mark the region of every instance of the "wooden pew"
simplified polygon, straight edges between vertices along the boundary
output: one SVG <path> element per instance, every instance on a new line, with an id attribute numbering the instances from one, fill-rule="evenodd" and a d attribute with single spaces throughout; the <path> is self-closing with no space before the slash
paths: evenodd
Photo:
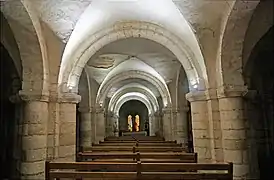
<path id="1" fill-rule="evenodd" d="M 93 152 L 82 152 L 78 153 L 78 158 L 82 161 L 91 161 L 89 160 L 96 161 L 111 161 L 124 162 L 133 161 L 137 160 L 138 162 L 140 160 L 144 162 L 179 162 L 184 163 L 182 162 L 191 163 L 197 163 L 197 153 L 175 153 L 171 152 L 159 153 L 144 153 L 136 152 L 138 153 L 126 152 L 105 152 L 101 153 Z"/>
<path id="2" fill-rule="evenodd" d="M 80 179 L 85 178 L 98 179 L 127 180 L 131 180 L 136 179 L 138 170 L 137 171 L 137 167 L 140 167 L 140 162 L 131 163 L 103 162 L 50 162 L 46 161 L 45 168 L 45 178 L 46 180 L 50 180 L 64 178 Z"/>
<path id="3" fill-rule="evenodd" d="M 182 144 L 171 143 L 167 143 L 155 142 L 157 143 L 151 142 L 140 142 L 139 141 L 138 146 L 161 146 L 178 147 L 182 147 Z M 101 142 L 98 144 L 92 144 L 92 146 L 136 146 L 136 143 L 138 142 L 119 142 L 115 143 L 111 142 Z"/>
<path id="4" fill-rule="evenodd" d="M 115 138 L 116 137 L 112 138 L 105 138 L 104 141 L 160 141 L 164 142 L 165 140 L 161 138 L 149 138 L 148 136 L 145 138 L 138 138 L 129 136 L 125 136 L 124 138 L 121 137 L 117 138 L 119 137 Z"/>
<path id="5" fill-rule="evenodd" d="M 186 149 L 181 147 L 165 147 L 157 146 L 159 147 L 147 146 L 136 146 L 138 147 L 133 147 L 133 153 L 138 152 L 142 152 L 140 153 L 145 152 L 186 152 Z"/>
<path id="6" fill-rule="evenodd" d="M 110 136 L 103 139 L 109 140 L 116 139 L 153 139 L 160 140 L 164 140 L 164 138 L 156 136 L 147 136 L 139 135 L 136 135 L 132 136 L 122 136 L 118 137 L 114 136 Z"/>
<path id="7" fill-rule="evenodd" d="M 133 163 L 116 163 L 81 162 L 65 162 L 67 163 L 50 162 L 46 161 L 45 168 L 45 179 L 50 180 L 56 178 L 71 178 L 75 179 L 88 178 L 95 180 L 96 179 L 111 179 L 115 180 L 120 179 L 125 179 L 132 180 L 130 179 L 147 180 L 152 179 L 173 180 L 186 179 L 197 180 L 204 179 L 227 180 L 233 180 L 233 163 L 225 164 L 213 164 L 179 163 L 144 163 L 140 161 Z"/>
<path id="8" fill-rule="evenodd" d="M 175 141 L 151 141 L 153 140 L 145 141 L 141 141 L 125 140 L 114 140 L 112 141 L 100 141 L 99 144 L 105 144 L 110 143 L 114 144 L 112 143 L 117 143 L 121 144 L 124 143 L 134 143 L 138 142 L 140 144 L 152 143 L 159 144 L 177 144 L 177 142 Z"/>
<path id="9" fill-rule="evenodd" d="M 134 152 L 132 153 L 139 152 L 186 152 L 186 149 L 185 149 L 181 147 L 172 147 L 150 146 L 137 146 L 139 147 L 131 146 L 93 146 L 89 148 L 86 148 L 79 151 L 84 152 Z"/>
<path id="10" fill-rule="evenodd" d="M 141 173 L 137 172 L 139 180 L 140 179 L 148 180 L 151 179 L 162 179 L 169 180 L 194 179 L 199 180 L 203 179 L 228 180 L 233 180 L 233 163 L 213 164 L 206 163 L 208 164 L 190 163 L 141 163 L 141 167 L 137 169 L 141 171 Z"/>

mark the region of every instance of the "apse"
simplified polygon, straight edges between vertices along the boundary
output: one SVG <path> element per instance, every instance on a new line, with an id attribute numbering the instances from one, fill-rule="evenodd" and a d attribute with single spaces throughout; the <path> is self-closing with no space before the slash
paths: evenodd
<path id="1" fill-rule="evenodd" d="M 136 100 L 132 100 L 125 102 L 121 107 L 119 111 L 119 127 L 120 133 L 123 132 L 131 132 L 129 131 L 136 132 L 145 131 L 145 123 L 149 121 L 148 113 L 148 109 L 145 104 L 140 101 Z M 128 126 L 133 126 L 131 127 Z"/>

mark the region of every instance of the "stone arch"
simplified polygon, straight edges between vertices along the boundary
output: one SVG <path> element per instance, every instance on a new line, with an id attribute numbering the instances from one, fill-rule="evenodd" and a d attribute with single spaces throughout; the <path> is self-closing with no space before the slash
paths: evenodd
<path id="1" fill-rule="evenodd" d="M 22 81 L 22 64 L 19 49 L 17 44 L 10 26 L 7 21 L 2 12 L 0 10 L 0 17 L 1 27 L 0 40 L 2 44 L 8 52 L 13 61 L 16 68 L 18 74 Z"/>
<path id="2" fill-rule="evenodd" d="M 253 13 L 260 1 L 246 1 L 236 0 L 229 12 L 228 11 L 227 19 L 224 24 L 224 28 L 221 37 L 220 51 L 221 50 L 220 58 L 217 62 L 217 71 L 218 77 L 217 81 L 219 89 L 219 93 L 223 94 L 229 91 L 237 91 L 241 92 L 241 91 L 245 90 L 242 74 L 242 60 L 244 41 L 247 29 L 248 29 L 249 23 Z"/>
<path id="3" fill-rule="evenodd" d="M 88 73 L 87 73 L 85 69 L 84 72 L 82 74 L 79 82 L 81 86 L 79 86 L 79 93 L 81 97 L 81 100 L 79 104 L 79 111 L 85 111 L 83 112 L 89 111 L 90 107 L 91 107 L 90 96 L 90 86 Z"/>
<path id="4" fill-rule="evenodd" d="M 24 96 L 24 92 L 41 97 L 41 95 L 46 95 L 48 92 L 48 86 L 49 76 L 47 58 L 47 52 L 40 21 L 37 15 L 35 10 L 29 1 L 8 1 L 1 3 L 1 10 L 6 18 L 13 32 L 16 41 L 18 45 L 22 62 L 23 70 L 23 89 L 20 93 Z M 20 24 L 17 22 L 22 22 Z"/>
<path id="5" fill-rule="evenodd" d="M 242 61 L 244 77 L 245 76 L 249 76 L 249 74 L 245 74 L 251 72 L 249 69 L 252 69 L 254 61 L 250 60 L 255 57 L 254 52 L 258 52 L 253 50 L 259 47 L 255 47 L 257 46 L 259 41 L 271 30 L 271 27 L 273 30 L 273 1 L 263 1 L 258 4 L 253 14 L 247 30 L 244 42 L 243 53 L 243 63 Z"/>
<path id="6" fill-rule="evenodd" d="M 97 99 L 97 103 L 102 103 L 106 96 L 109 91 L 115 84 L 125 80 L 134 78 L 138 79 L 142 79 L 149 82 L 155 86 L 159 91 L 163 100 L 163 102 L 164 106 L 171 105 L 171 98 L 169 92 L 169 91 L 165 85 L 159 80 L 157 78 L 150 76 L 152 75 L 148 73 L 143 71 L 135 70 L 128 70 L 130 71 L 126 71 L 113 76 L 108 81 L 101 89 L 102 90 L 98 92 Z"/>
<path id="7" fill-rule="evenodd" d="M 114 106 L 117 102 L 120 97 L 127 93 L 132 92 L 136 92 L 144 94 L 153 104 L 155 104 L 157 109 L 154 109 L 154 111 L 160 110 L 159 109 L 159 105 L 157 101 L 157 99 L 151 91 L 147 88 L 139 84 L 133 84 L 133 83 L 124 86 L 117 91 L 112 97 L 109 103 L 109 111 L 113 111 L 114 107 Z"/>
<path id="8" fill-rule="evenodd" d="M 129 22 L 117 22 L 112 26 L 101 30 L 89 37 L 89 41 L 88 41 L 80 46 L 81 51 L 72 55 L 70 59 L 62 62 L 59 75 L 59 79 L 58 83 L 60 87 L 60 91 L 65 92 L 77 92 L 78 81 L 83 68 L 86 64 L 90 57 L 91 57 L 101 48 L 110 43 L 120 39 L 131 38 L 143 38 L 154 41 L 162 45 L 171 51 L 178 59 L 182 64 L 185 70 L 188 77 L 189 83 L 192 85 L 197 84 L 199 89 L 205 89 L 205 82 L 207 82 L 207 76 L 205 68 L 200 67 L 200 66 L 194 55 L 179 37 L 162 27 L 158 25 L 152 23 L 137 21 Z"/>
<path id="9" fill-rule="evenodd" d="M 151 114 L 153 111 L 153 106 L 145 96 L 143 96 L 143 97 L 137 94 L 136 95 L 132 95 L 126 96 L 129 94 L 126 94 L 124 95 L 118 100 L 116 105 L 115 105 L 113 113 L 117 115 L 119 115 L 119 111 L 123 104 L 127 102 L 128 101 L 133 100 L 137 100 L 141 102 L 146 105 L 147 109 L 148 109 L 148 113 Z"/>

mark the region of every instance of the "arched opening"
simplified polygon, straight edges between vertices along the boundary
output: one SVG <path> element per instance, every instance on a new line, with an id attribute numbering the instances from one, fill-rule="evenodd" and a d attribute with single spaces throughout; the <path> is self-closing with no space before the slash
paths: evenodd
<path id="1" fill-rule="evenodd" d="M 250 92 L 246 96 L 247 99 L 246 104 L 246 109 L 247 117 L 249 125 L 249 140 L 251 152 L 249 156 L 251 163 L 251 172 L 255 173 L 260 174 L 260 179 L 267 179 L 273 172 L 272 166 L 270 165 L 274 163 L 274 93 L 274 74 L 273 51 L 274 51 L 273 44 L 273 26 L 257 43 L 253 49 L 249 59 L 245 67 L 244 72 L 244 78 Z"/>
<path id="2" fill-rule="evenodd" d="M 149 119 L 148 114 L 148 110 L 146 106 L 141 102 L 137 100 L 132 100 L 125 102 L 121 107 L 119 111 L 119 134 L 120 136 L 126 133 L 127 132 L 146 132 L 145 134 L 149 135 L 149 128 L 145 126 L 148 122 Z"/>
<path id="3" fill-rule="evenodd" d="M 18 91 L 21 87 L 21 81 L 17 72 L 13 61 L 9 54 L 1 42 L 0 50 L 1 58 L 0 73 L 1 71 L 1 85 L 0 89 L 1 99 L 1 108 L 0 131 L 0 140 L 1 144 L 0 149 L 0 160 L 2 169 L 1 170 L 0 179 L 11 179 L 15 177 L 17 173 L 16 171 L 17 161 L 16 156 L 17 158 L 17 153 L 16 149 L 20 150 L 19 145 L 20 144 L 17 137 L 18 135 L 17 125 L 20 118 L 20 110 L 19 105 L 15 104 L 17 99 L 13 97 Z"/>

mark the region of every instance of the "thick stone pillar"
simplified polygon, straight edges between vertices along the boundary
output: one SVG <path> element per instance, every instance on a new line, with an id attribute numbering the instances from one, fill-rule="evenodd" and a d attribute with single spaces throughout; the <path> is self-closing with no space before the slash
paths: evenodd
<path id="1" fill-rule="evenodd" d="M 204 92 L 191 92 L 186 95 L 187 100 L 190 102 L 191 106 L 192 125 L 193 141 L 194 147 L 194 151 L 198 153 L 198 161 L 201 162 L 210 162 L 212 158 L 211 154 L 211 150 L 212 148 L 210 142 L 209 126 L 208 117 L 208 113 L 206 97 Z"/>
<path id="2" fill-rule="evenodd" d="M 61 95 L 63 96 L 58 99 L 59 103 L 59 140 L 58 157 L 58 161 L 75 161 L 76 153 L 76 105 L 79 101 L 80 103 L 81 98 L 80 96 L 72 93 L 69 93 Z"/>
<path id="3" fill-rule="evenodd" d="M 19 124 L 19 128 L 18 132 L 21 137 L 21 146 L 22 144 L 21 158 L 20 171 L 19 169 L 21 179 L 44 179 L 44 172 L 45 168 L 44 166 L 47 155 L 47 132 L 48 110 L 48 97 L 43 96 L 40 94 L 35 94 L 34 92 L 30 92 L 20 91 L 19 94 L 24 102 L 23 105 L 24 109 L 22 121 Z"/>
<path id="4" fill-rule="evenodd" d="M 149 136 L 155 136 L 156 129 L 157 123 L 156 125 L 156 120 L 154 114 L 150 114 L 149 117 L 149 132 L 150 132 Z"/>
<path id="5" fill-rule="evenodd" d="M 155 123 L 155 135 L 158 136 L 163 137 L 162 118 L 162 113 L 161 113 L 158 111 L 154 113 Z"/>
<path id="6" fill-rule="evenodd" d="M 114 136 L 118 137 L 119 135 L 119 116 L 115 114 L 113 114 L 112 118 L 112 122 L 117 124 L 114 126 L 116 126 L 115 129 L 113 125 L 114 130 L 113 128 Z"/>
<path id="7" fill-rule="evenodd" d="M 173 127 L 172 116 L 171 112 L 172 113 L 170 108 L 163 108 L 162 112 L 163 114 L 163 137 L 168 141 L 173 140 Z"/>
<path id="8" fill-rule="evenodd" d="M 80 146 L 85 149 L 86 148 L 91 146 L 92 144 L 92 125 L 91 127 L 92 121 L 92 113 L 91 108 L 87 107 L 81 107 L 77 110 L 79 110 L 81 114 L 80 125 Z"/>
<path id="9" fill-rule="evenodd" d="M 115 119 L 114 121 L 114 116 L 113 112 L 107 112 L 107 118 L 106 116 L 107 120 L 106 128 L 106 132 L 105 136 L 107 137 L 112 136 L 114 136 L 114 125 Z"/>
<path id="10" fill-rule="evenodd" d="M 247 144 L 248 140 L 247 139 L 247 128 L 246 126 L 247 122 L 244 116 L 244 105 L 243 103 L 242 92 L 224 92 L 218 94 L 219 98 L 219 106 L 221 123 L 223 148 L 224 160 L 226 162 L 233 162 L 234 172 L 234 179 L 241 180 L 245 179 L 249 179 L 249 168 L 248 151 Z"/>
<path id="11" fill-rule="evenodd" d="M 99 143 L 99 141 L 103 141 L 105 137 L 105 119 L 104 108 L 101 107 L 97 107 L 96 110 L 96 132 L 95 143 Z"/>
<path id="12" fill-rule="evenodd" d="M 188 124 L 187 113 L 189 109 L 190 108 L 186 107 L 183 109 L 173 109 L 174 125 L 175 127 L 176 125 L 175 137 L 175 141 L 176 139 L 178 143 L 182 143 L 183 145 L 183 147 L 187 147 L 188 139 Z"/>

